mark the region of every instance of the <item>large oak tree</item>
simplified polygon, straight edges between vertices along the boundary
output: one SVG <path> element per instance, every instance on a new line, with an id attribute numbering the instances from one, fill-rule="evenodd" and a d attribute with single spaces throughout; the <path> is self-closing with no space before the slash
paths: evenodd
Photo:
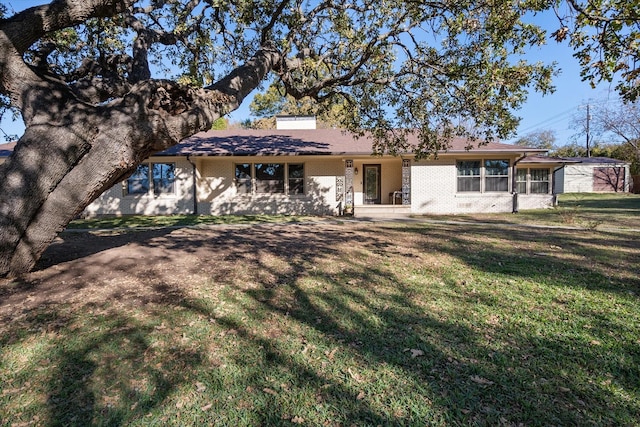
<path id="1" fill-rule="evenodd" d="M 517 57 L 530 47 L 545 42 L 545 33 L 522 18 L 555 6 L 556 2 L 537 0 L 429 1 L 387 0 L 54 0 L 48 4 L 24 10 L 0 21 L 0 93 L 3 103 L 19 111 L 27 127 L 10 158 L 0 168 L 0 276 L 28 272 L 55 236 L 99 194 L 129 175 L 144 158 L 212 125 L 215 120 L 237 108 L 265 79 L 277 79 L 293 98 L 311 97 L 321 104 L 347 103 L 348 114 L 340 115 L 344 127 L 355 132 L 372 131 L 382 152 L 413 150 L 422 155 L 444 147 L 449 136 L 457 133 L 484 139 L 506 136 L 518 122 L 512 113 L 524 101 L 527 89 L 550 90 L 551 66 L 524 62 Z M 579 33 L 580 26 L 616 21 L 603 30 L 628 34 L 629 25 L 571 0 L 568 10 L 590 18 L 554 35 L 559 39 Z M 416 147 L 407 147 L 401 129 L 418 129 L 421 143 Z M 575 39 L 575 47 L 586 46 L 587 39 Z M 619 46 L 617 38 L 606 46 Z M 563 23 L 572 16 L 559 15 Z"/>

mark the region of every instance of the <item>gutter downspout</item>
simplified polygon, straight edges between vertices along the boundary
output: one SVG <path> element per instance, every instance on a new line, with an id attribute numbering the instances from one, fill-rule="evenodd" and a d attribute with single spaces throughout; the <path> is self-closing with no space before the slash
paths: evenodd
<path id="1" fill-rule="evenodd" d="M 193 186 L 192 184 L 193 192 L 193 215 L 198 215 L 197 200 L 197 184 L 196 167 L 195 163 L 191 160 L 190 155 L 187 155 L 186 158 L 188 162 L 192 165 L 192 178 Z"/>
<path id="2" fill-rule="evenodd" d="M 518 201 L 517 182 L 517 172 L 516 167 L 518 163 L 527 157 L 528 153 L 525 152 L 521 157 L 515 160 L 512 166 L 512 193 L 513 197 L 512 206 L 512 213 L 518 213 L 519 211 Z"/>

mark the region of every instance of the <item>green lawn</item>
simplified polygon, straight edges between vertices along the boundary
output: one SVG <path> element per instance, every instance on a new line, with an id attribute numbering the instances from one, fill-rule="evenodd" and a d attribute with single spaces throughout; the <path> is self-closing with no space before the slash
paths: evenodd
<path id="1" fill-rule="evenodd" d="M 315 426 L 408 425 L 459 426 L 476 425 L 637 425 L 640 418 L 640 244 L 637 230 L 511 228 L 437 223 L 361 223 L 318 221 L 313 223 L 257 224 L 240 229 L 223 225 L 207 229 L 147 230 L 113 236 L 70 232 L 45 255 L 48 260 L 65 260 L 57 265 L 45 260 L 39 270 L 23 279 L 0 284 L 0 425 L 218 425 L 222 426 L 299 425 Z M 605 204 L 632 218 L 639 199 L 613 199 Z M 600 212 L 583 198 L 578 210 Z M 92 242 L 96 249 L 79 251 L 82 242 Z"/>
<path id="2" fill-rule="evenodd" d="M 551 209 L 533 210 L 522 210 L 517 214 L 508 213 L 492 214 L 481 214 L 446 216 L 442 215 L 436 216 L 426 216 L 432 219 L 462 220 L 476 222 L 486 222 L 564 226 L 597 229 L 612 229 L 617 228 L 640 229 L 640 195 L 625 193 L 568 193 L 570 194 L 559 194 L 557 207 Z"/>
<path id="3" fill-rule="evenodd" d="M 173 215 L 161 216 L 131 215 L 130 216 L 112 217 L 102 217 L 87 219 L 79 219 L 72 221 L 66 229 L 71 230 L 127 228 L 154 228 L 167 227 L 200 226 L 228 224 L 247 225 L 263 223 L 297 222 L 318 219 L 313 217 L 294 215 L 224 215 L 220 216 L 202 215 Z"/>

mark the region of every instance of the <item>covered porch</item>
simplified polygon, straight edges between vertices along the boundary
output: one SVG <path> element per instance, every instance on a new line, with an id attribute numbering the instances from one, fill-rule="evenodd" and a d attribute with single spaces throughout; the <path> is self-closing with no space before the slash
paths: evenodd
<path id="1" fill-rule="evenodd" d="M 361 159 L 348 159 L 344 161 L 345 166 L 344 201 L 348 212 L 360 217 L 383 217 L 408 216 L 411 212 L 411 179 L 410 160 L 394 157 L 369 157 Z"/>

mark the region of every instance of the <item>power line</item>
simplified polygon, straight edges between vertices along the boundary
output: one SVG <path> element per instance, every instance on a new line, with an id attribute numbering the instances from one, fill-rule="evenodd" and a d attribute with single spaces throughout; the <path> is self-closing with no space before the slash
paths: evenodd
<path id="1" fill-rule="evenodd" d="M 604 98 L 605 99 L 594 100 L 590 100 L 577 105 L 575 105 L 563 111 L 526 128 L 519 130 L 519 134 L 525 135 L 536 131 L 543 127 L 547 127 L 556 124 L 565 120 L 582 108 L 595 104 L 599 105 L 611 103 L 621 103 L 620 99 Z"/>
<path id="2" fill-rule="evenodd" d="M 571 114 L 578 107 L 574 106 L 562 112 L 533 125 L 519 131 L 525 134 L 529 133 L 538 129 L 544 125 L 554 124 L 563 120 Z"/>

